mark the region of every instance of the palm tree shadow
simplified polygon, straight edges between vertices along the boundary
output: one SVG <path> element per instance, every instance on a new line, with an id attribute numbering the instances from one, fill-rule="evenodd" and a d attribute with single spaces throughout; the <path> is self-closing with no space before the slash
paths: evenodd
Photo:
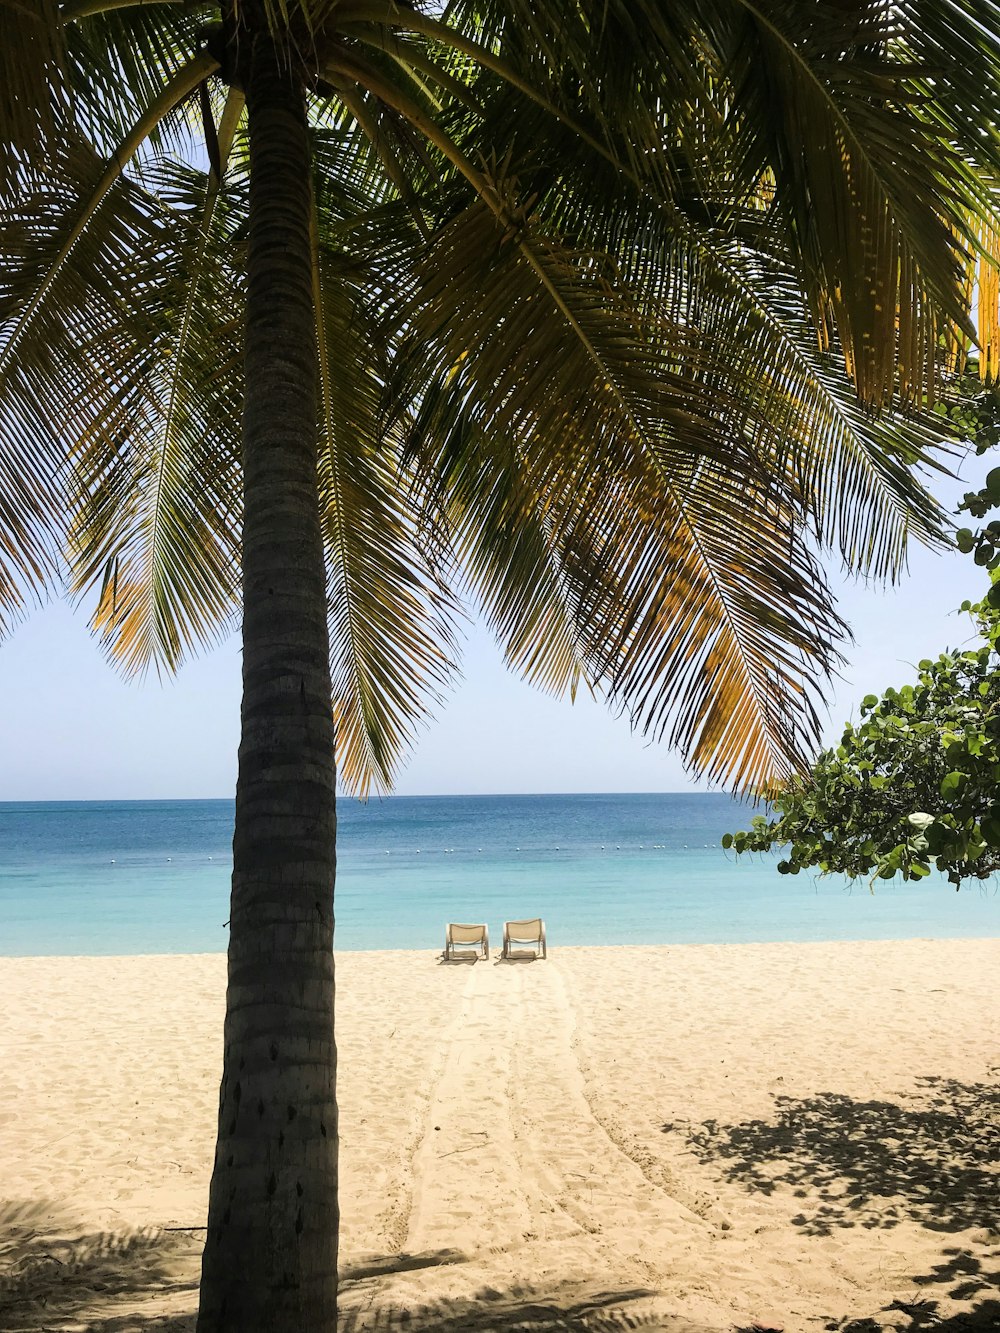
<path id="1" fill-rule="evenodd" d="M 504 1290 L 485 1286 L 461 1298 L 451 1297 L 417 1306 L 405 1306 L 396 1301 L 370 1302 L 363 1291 L 352 1291 L 348 1282 L 344 1286 L 338 1333 L 477 1333 L 490 1333 L 508 1329 L 528 1333 L 615 1333 L 644 1328 L 680 1333 L 722 1333 L 722 1329 L 694 1323 L 649 1307 L 649 1301 L 656 1293 L 643 1289 L 606 1290 L 566 1281 L 543 1285 L 515 1284 Z"/>
<path id="2" fill-rule="evenodd" d="M 37 1333 L 70 1325 L 95 1333 L 195 1333 L 201 1235 L 145 1230 L 115 1233 L 84 1233 L 65 1212 L 41 1202 L 0 1204 L 0 1328 L 6 1333 Z M 600 1290 L 578 1282 L 555 1282 L 540 1286 L 516 1284 L 503 1291 L 485 1286 L 466 1295 L 414 1306 L 395 1301 L 385 1280 L 395 1274 L 468 1261 L 461 1252 L 448 1250 L 370 1258 L 343 1268 L 339 1333 L 486 1333 L 507 1328 L 542 1333 L 614 1333 L 646 1327 L 680 1333 L 722 1333 L 647 1308 L 652 1292 L 638 1289 Z"/>
<path id="3" fill-rule="evenodd" d="M 776 1122 L 756 1120 L 726 1127 L 712 1121 L 685 1128 L 689 1145 L 703 1164 L 721 1167 L 726 1178 L 767 1196 L 784 1186 L 803 1199 L 820 1199 L 791 1220 L 809 1234 L 828 1235 L 837 1227 L 890 1228 L 909 1218 L 927 1229 L 948 1232 L 995 1225 L 997 1177 L 994 1167 L 1000 1156 L 1000 1088 L 928 1076 L 919 1081 L 928 1103 L 919 1109 L 878 1101 L 863 1102 L 833 1092 L 807 1099 L 775 1098 Z M 662 1128 L 669 1133 L 680 1127 L 669 1123 Z"/>
<path id="4" fill-rule="evenodd" d="M 0 1202 L 0 1327 L 7 1333 L 28 1333 L 62 1326 L 67 1322 L 84 1325 L 90 1333 L 186 1333 L 193 1328 L 202 1239 L 189 1233 L 171 1233 L 149 1228 L 102 1232 L 88 1231 L 63 1209 L 44 1200 Z"/>

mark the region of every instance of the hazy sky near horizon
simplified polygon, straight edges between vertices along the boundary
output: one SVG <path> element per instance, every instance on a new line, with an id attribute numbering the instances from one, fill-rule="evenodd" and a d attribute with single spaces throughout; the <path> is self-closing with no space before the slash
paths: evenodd
<path id="1" fill-rule="evenodd" d="M 57 602 L 33 613 L 0 647 L 0 801 L 33 800 L 198 798 L 233 795 L 239 730 L 240 660 L 236 637 L 186 665 L 174 680 L 126 682 L 107 663 L 87 629 L 85 613 Z M 630 732 L 629 723 L 583 693 L 574 704 L 543 695 L 508 673 L 485 628 L 472 626 L 465 646 L 463 679 L 425 729 L 396 787 L 399 794 L 679 791 L 696 787 L 677 755 Z M 970 622 L 954 611 L 963 598 L 980 596 L 986 579 L 967 556 L 912 548 L 909 574 L 895 587 L 870 587 L 834 576 L 842 613 L 852 626 L 856 642 L 847 648 L 848 663 L 829 695 L 826 734 L 832 740 L 865 694 L 910 680 L 912 664 L 968 639 Z M 957 496 L 978 481 L 989 460 L 968 459 L 962 470 L 966 482 L 950 489 Z"/>

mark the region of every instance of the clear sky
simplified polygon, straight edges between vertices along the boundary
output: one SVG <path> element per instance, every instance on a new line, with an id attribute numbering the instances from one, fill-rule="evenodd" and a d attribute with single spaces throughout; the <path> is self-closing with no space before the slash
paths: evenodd
<path id="1" fill-rule="evenodd" d="M 239 649 L 235 638 L 187 665 L 173 682 L 126 683 L 108 665 L 87 630 L 85 616 L 58 602 L 35 613 L 0 648 L 0 800 L 121 799 L 231 796 L 234 791 L 239 724 Z M 402 794 L 610 791 L 677 791 L 694 787 L 677 755 L 645 741 L 588 696 L 575 703 L 546 697 L 508 674 L 484 629 L 472 627 L 464 660 L 464 678 L 434 722 L 429 724 L 396 788 Z M 963 598 L 980 596 L 985 578 L 967 556 L 912 549 L 909 575 L 898 587 L 867 587 L 835 578 L 843 613 L 853 628 L 857 642 L 848 649 L 849 664 L 829 697 L 828 737 L 832 740 L 864 694 L 907 681 L 911 664 L 968 638 L 969 620 L 953 613 Z M 958 496 L 983 473 L 984 462 L 972 458 L 963 469 L 967 482 L 953 489 Z"/>

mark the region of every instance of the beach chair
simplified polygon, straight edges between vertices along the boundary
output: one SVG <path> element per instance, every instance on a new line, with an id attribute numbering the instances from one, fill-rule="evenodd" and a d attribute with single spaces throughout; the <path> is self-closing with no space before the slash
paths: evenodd
<path id="1" fill-rule="evenodd" d="M 514 946 L 518 946 L 518 952 L 525 947 L 534 948 L 534 957 L 547 958 L 545 923 L 540 917 L 526 920 L 508 921 L 504 923 L 502 952 L 501 957 L 507 959 L 514 957 Z"/>
<path id="2" fill-rule="evenodd" d="M 488 926 L 484 924 L 447 923 L 446 928 L 446 939 L 444 957 L 449 959 L 461 956 L 455 953 L 456 949 L 476 948 L 484 959 L 489 959 L 489 949 Z"/>

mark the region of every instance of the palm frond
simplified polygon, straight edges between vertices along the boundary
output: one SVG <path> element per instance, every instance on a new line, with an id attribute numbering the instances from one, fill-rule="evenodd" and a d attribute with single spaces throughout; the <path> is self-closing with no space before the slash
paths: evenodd
<path id="1" fill-rule="evenodd" d="M 142 252 L 154 251 L 159 242 L 157 206 L 123 179 L 111 183 L 103 193 L 104 209 L 89 209 L 89 227 L 80 229 L 79 218 L 104 175 L 104 165 L 84 142 L 70 140 L 33 191 L 24 193 L 1 215 L 0 246 L 6 259 L 0 274 L 0 456 L 4 460 L 0 512 L 0 611 L 7 614 L 21 604 L 29 586 L 51 587 L 59 569 L 54 555 L 65 538 L 68 449 L 79 436 L 95 430 L 111 437 L 124 430 L 133 410 L 129 385 L 145 368 L 156 333 L 155 321 L 136 303 L 127 329 L 121 316 L 126 293 L 136 292 Z"/>
<path id="2" fill-rule="evenodd" d="M 508 665 L 525 679 L 551 693 L 574 695 L 581 680 L 590 681 L 591 675 L 576 624 L 576 610 L 561 574 L 559 553 L 555 550 L 546 501 L 532 482 L 530 468 L 521 461 L 514 436 L 481 435 L 462 392 L 455 392 L 454 377 L 446 373 L 439 382 L 425 385 L 405 426 L 406 456 L 414 461 L 426 489 L 427 519 L 440 547 L 452 553 L 457 575 L 497 637 Z"/>
<path id="3" fill-rule="evenodd" d="M 731 205 L 722 219 L 687 195 L 665 206 L 638 183 L 626 180 L 606 159 L 596 160 L 570 132 L 542 134 L 534 116 L 520 117 L 510 99 L 502 99 L 488 120 L 495 139 L 503 129 L 510 135 L 521 170 L 506 186 L 532 203 L 532 227 L 587 249 L 593 273 L 603 265 L 603 281 L 621 289 L 640 314 L 646 340 L 674 349 L 661 352 L 661 362 L 673 372 L 678 400 L 686 396 L 703 419 L 721 418 L 728 439 L 750 432 L 753 450 L 780 474 L 789 459 L 800 477 L 800 492 L 820 543 L 835 545 L 853 568 L 878 576 L 899 574 L 910 535 L 934 541 L 940 534 L 941 512 L 913 475 L 913 469 L 936 467 L 946 433 L 939 418 L 923 408 L 873 414 L 862 405 L 844 377 L 836 334 L 827 353 L 818 347 L 794 256 L 789 254 L 783 238 L 754 207 Z M 926 362 L 901 330 L 899 375 L 916 401 L 929 397 L 934 381 L 943 375 L 943 349 L 935 347 Z M 911 324 L 934 316 L 912 295 Z"/>
<path id="4" fill-rule="evenodd" d="M 543 231 L 544 206 L 518 214 L 513 181 L 489 177 L 499 208 L 477 203 L 460 210 L 435 233 L 393 315 L 407 332 L 394 391 L 417 404 L 410 436 L 425 476 L 436 478 L 456 544 L 493 623 L 520 668 L 550 687 L 586 676 L 603 681 L 644 727 L 669 735 L 717 779 L 727 770 L 743 784 L 768 783 L 802 760 L 815 736 L 814 697 L 836 657 L 834 641 L 842 630 L 807 542 L 836 538 L 858 567 L 897 568 L 910 525 L 934 535 L 938 510 L 908 472 L 941 437 L 929 424 L 867 418 L 812 344 L 805 316 L 795 317 L 793 278 L 732 244 L 718 246 L 729 267 L 648 228 L 643 249 L 610 255 L 571 251 Z M 743 497 L 743 513 L 733 521 L 712 512 L 712 496 Z M 747 547 L 730 564 L 736 539 Z M 497 214 L 521 224 L 502 229 Z"/>
<path id="5" fill-rule="evenodd" d="M 202 30 L 216 16 L 210 4 L 178 4 L 154 0 L 119 8 L 113 7 L 64 21 L 67 73 L 76 123 L 99 151 L 108 155 L 156 103 L 181 69 L 198 57 L 204 58 Z M 182 103 L 176 103 L 148 129 L 148 144 L 153 154 L 189 145 Z"/>
<path id="6" fill-rule="evenodd" d="M 240 520 L 239 430 L 242 377 L 239 310 L 243 296 L 234 270 L 233 230 L 244 220 L 220 195 L 215 178 L 177 164 L 160 164 L 157 195 L 165 206 L 156 250 L 146 254 L 148 270 L 133 275 L 133 289 L 118 313 L 124 338 L 135 317 L 134 301 L 155 324 L 156 335 L 127 387 L 128 417 L 114 433 L 84 421 L 75 433 L 78 443 L 73 456 L 74 520 L 70 538 L 72 590 L 79 601 L 100 587 L 92 622 L 113 661 L 128 673 L 142 673 L 151 666 L 175 671 L 187 654 L 230 629 L 239 602 Z"/>
<path id="7" fill-rule="evenodd" d="M 947 379 L 948 355 L 973 335 L 964 310 L 971 263 L 987 265 L 980 292 L 996 326 L 993 258 L 1000 176 L 1000 46 L 996 0 L 917 0 L 849 6 L 761 0 L 582 0 L 568 8 L 523 0 L 452 0 L 442 7 L 361 0 L 268 0 L 236 25 L 267 23 L 309 82 L 315 179 L 314 286 L 322 388 L 320 477 L 330 585 L 331 645 L 344 776 L 354 787 L 385 786 L 453 668 L 453 585 L 465 578 L 516 668 L 547 689 L 601 688 L 651 734 L 673 740 L 709 775 L 757 785 L 789 771 L 816 734 L 815 698 L 843 632 L 811 550 L 830 546 L 865 573 L 897 574 L 911 535 L 935 541 L 942 518 L 914 474 L 939 464 L 942 433 L 928 407 Z M 101 588 L 96 622 L 111 652 L 130 669 L 176 663 L 229 622 L 239 557 L 239 327 L 247 159 L 238 103 L 211 76 L 234 77 L 211 4 L 69 0 L 58 16 L 38 0 L 47 35 L 14 72 L 29 111 L 0 94 L 2 150 L 26 197 L 1 219 L 13 266 L 0 280 L 0 431 L 0 615 L 54 578 L 67 523 L 75 593 Z M 170 165 L 205 131 L 212 173 Z M 45 173 L 28 172 L 31 134 L 45 147 Z M 20 37 L 0 55 L 0 72 L 20 58 Z M 225 139 L 234 139 L 227 178 L 220 190 Z"/>
<path id="8" fill-rule="evenodd" d="M 779 0 L 758 4 L 747 1 L 742 22 L 734 28 L 724 74 L 739 112 L 729 118 L 734 171 L 747 184 L 766 170 L 774 180 L 770 219 L 784 229 L 800 268 L 822 338 L 831 322 L 837 328 L 848 371 L 865 405 L 880 411 L 901 391 L 913 401 L 910 379 L 899 373 L 900 361 L 929 362 L 943 327 L 971 328 L 963 301 L 963 249 L 957 237 L 968 178 L 958 146 L 918 112 L 928 86 L 894 38 L 898 17 L 891 7 L 874 6 L 840 10 L 823 5 L 807 16 L 802 7 Z"/>
<path id="9" fill-rule="evenodd" d="M 446 451 L 426 464 L 440 479 L 439 501 L 458 558 L 512 666 L 538 685 L 561 692 L 584 678 L 630 714 L 633 725 L 680 748 L 696 771 L 758 790 L 789 774 L 810 750 L 818 730 L 816 700 L 838 657 L 834 643 L 847 632 L 834 608 L 794 503 L 773 483 L 748 494 L 746 476 L 717 461 L 673 454 L 638 473 L 628 465 L 547 475 L 547 489 L 540 494 L 536 461 L 509 436 L 505 446 L 476 432 L 462 417 L 462 394 L 450 403 L 453 420 Z M 435 403 L 433 438 L 440 438 L 444 409 Z"/>
<path id="10" fill-rule="evenodd" d="M 797 266 L 821 338 L 834 327 L 850 373 L 867 408 L 881 411 L 898 393 L 908 405 L 920 402 L 912 366 L 929 368 L 932 387 L 937 375 L 934 351 L 948 325 L 971 334 L 961 275 L 972 237 L 966 218 L 994 216 L 1000 161 L 995 126 L 1000 118 L 1000 40 L 974 4 L 920 0 L 899 6 L 804 6 L 792 0 L 714 0 L 668 5 L 661 0 L 597 0 L 574 7 L 572 17 L 520 0 L 509 5 L 459 3 L 448 7 L 449 19 L 502 50 L 506 64 L 538 79 L 552 101 L 560 99 L 559 81 L 545 72 L 545 54 L 557 50 L 576 102 L 575 120 L 592 129 L 627 176 L 667 205 L 695 207 L 719 229 L 736 219 L 745 200 L 758 200 L 758 226 L 774 229 Z M 957 97 L 942 96 L 941 71 L 946 68 Z M 966 104 L 982 111 L 977 124 L 962 123 Z"/>
<path id="11" fill-rule="evenodd" d="M 695 772 L 745 790 L 762 790 L 794 773 L 815 745 L 820 727 L 816 704 L 840 655 L 837 646 L 848 630 L 836 613 L 822 572 L 812 554 L 797 511 L 774 485 L 750 493 L 739 474 L 710 460 L 678 467 L 674 459 L 668 480 L 654 472 L 646 486 L 630 481 L 622 487 L 616 505 L 604 504 L 591 563 L 615 569 L 613 588 L 578 575 L 581 629 L 602 670 L 612 702 L 623 705 L 636 727 L 678 749 Z M 567 529 L 565 560 L 575 576 L 575 554 L 591 524 L 591 503 Z"/>
<path id="12" fill-rule="evenodd" d="M 429 715 L 454 669 L 453 600 L 421 541 L 421 497 L 413 477 L 406 474 L 393 440 L 382 436 L 383 373 L 373 331 L 371 273 L 360 260 L 329 241 L 323 213 L 318 212 L 315 236 L 314 292 L 317 316 L 321 401 L 319 470 L 321 511 L 328 566 L 330 646 L 340 782 L 348 789 L 366 795 L 372 786 L 387 791 L 418 724 Z"/>
<path id="13" fill-rule="evenodd" d="M 19 192 L 31 186 L 44 164 L 57 125 L 64 129 L 68 118 L 65 81 L 65 53 L 56 0 L 0 0 L 0 193 L 0 205 L 15 201 Z"/>
<path id="14" fill-rule="evenodd" d="M 868 413 L 839 370 L 836 344 L 826 353 L 817 348 L 794 273 L 779 255 L 750 251 L 702 228 L 675 237 L 666 265 L 654 274 L 646 254 L 631 277 L 652 300 L 658 298 L 674 319 L 692 321 L 700 333 L 701 359 L 691 372 L 691 395 L 707 395 L 751 443 L 767 472 L 790 487 L 818 546 L 838 550 L 848 568 L 868 576 L 898 578 L 904 566 L 908 541 L 941 542 L 945 524 L 942 508 L 919 481 L 919 470 L 941 470 L 948 450 L 948 426 L 930 411 Z"/>

